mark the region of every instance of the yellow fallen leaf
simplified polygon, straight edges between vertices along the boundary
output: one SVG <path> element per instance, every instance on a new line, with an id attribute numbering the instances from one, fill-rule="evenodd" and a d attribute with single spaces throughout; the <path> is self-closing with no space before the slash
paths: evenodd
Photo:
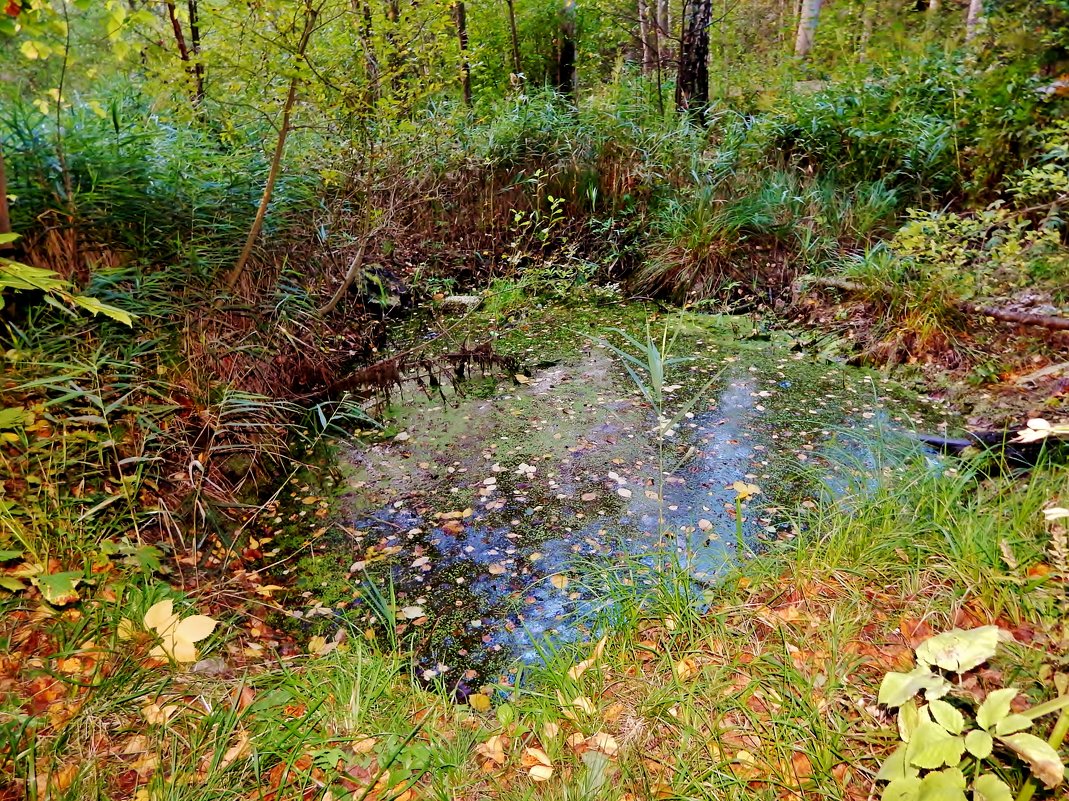
<path id="1" fill-rule="evenodd" d="M 563 590 L 568 586 L 569 580 L 567 575 L 558 573 L 550 576 L 550 581 L 552 585 L 558 589 Z"/>
<path id="2" fill-rule="evenodd" d="M 481 713 L 489 711 L 491 707 L 491 701 L 489 697 L 481 693 L 475 693 L 468 698 L 468 703 L 470 707 L 476 711 Z"/>

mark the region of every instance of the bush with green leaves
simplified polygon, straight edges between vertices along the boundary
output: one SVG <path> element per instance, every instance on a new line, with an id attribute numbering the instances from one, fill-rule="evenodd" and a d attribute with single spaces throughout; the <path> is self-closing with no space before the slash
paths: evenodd
<path id="1" fill-rule="evenodd" d="M 1069 713 L 1063 712 L 1049 742 L 1027 731 L 1039 717 L 1069 708 L 1066 676 L 1059 674 L 1057 699 L 1014 713 L 1012 705 L 1020 691 L 1011 687 L 994 690 L 973 710 L 973 696 L 961 689 L 960 677 L 995 656 L 1000 636 L 998 627 L 991 625 L 969 630 L 955 629 L 929 638 L 916 648 L 917 667 L 909 673 L 888 672 L 877 696 L 881 704 L 898 709 L 898 729 L 902 743 L 881 767 L 876 780 L 888 782 L 881 795 L 882 801 L 917 801 L 934 798 L 943 801 L 966 801 L 966 789 L 971 785 L 974 801 L 1011 801 L 1010 768 L 999 760 L 1004 754 L 1027 762 L 1032 776 L 1049 789 L 1063 784 L 1065 768 L 1056 749 L 1069 727 Z M 948 678 L 952 674 L 959 679 L 957 685 Z M 918 704 L 916 696 L 923 695 L 924 703 Z"/>

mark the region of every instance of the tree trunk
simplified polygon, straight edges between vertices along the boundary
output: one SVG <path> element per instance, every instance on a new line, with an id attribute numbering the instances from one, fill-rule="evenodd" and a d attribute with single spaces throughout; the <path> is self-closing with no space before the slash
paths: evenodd
<path id="1" fill-rule="evenodd" d="M 367 85 L 364 94 L 364 111 L 369 117 L 379 98 L 380 84 L 380 70 L 373 43 L 373 27 L 372 12 L 368 0 L 352 0 L 352 7 L 354 15 L 358 18 L 357 28 L 360 45 L 364 55 Z"/>
<path id="2" fill-rule="evenodd" d="M 462 93 L 465 106 L 472 107 L 472 95 L 469 56 L 468 58 L 469 40 L 466 22 L 466 10 L 464 0 L 457 0 L 454 6 L 454 16 L 459 45 Z"/>
<path id="3" fill-rule="evenodd" d="M 663 69 L 670 58 L 669 44 L 672 40 L 672 33 L 670 13 L 670 0 L 656 0 L 657 12 L 656 16 L 659 39 L 658 55 L 659 59 L 658 68 Z"/>
<path id="4" fill-rule="evenodd" d="M 822 0 L 803 0 L 799 17 L 799 22 L 795 46 L 795 56 L 802 59 L 808 56 L 813 44 L 818 23 Z"/>
<path id="5" fill-rule="evenodd" d="M 2 143 L 0 143 L 0 235 L 12 233 L 7 192 L 7 186 L 4 157 L 2 147 Z M 0 250 L 5 249 L 11 245 L 0 242 Z"/>
<path id="6" fill-rule="evenodd" d="M 639 33 L 642 55 L 642 73 L 647 76 L 652 72 L 653 66 L 653 58 L 650 43 L 650 39 L 648 5 L 647 0 L 638 0 L 637 8 L 639 28 Z"/>
<path id="7" fill-rule="evenodd" d="M 972 40 L 976 34 L 983 14 L 983 0 L 970 0 L 967 16 L 966 27 L 966 42 Z"/>
<path id="8" fill-rule="evenodd" d="M 877 10 L 877 0 L 866 0 L 862 12 L 862 27 L 858 47 L 858 60 L 864 63 L 867 59 L 867 51 L 868 47 L 874 27 Z"/>
<path id="9" fill-rule="evenodd" d="M 574 95 L 575 87 L 576 37 L 576 9 L 575 0 L 564 0 L 560 28 L 560 44 L 557 74 L 557 88 L 563 95 L 570 97 Z"/>
<path id="10" fill-rule="evenodd" d="M 243 273 L 261 231 L 266 214 L 280 170 L 286 141 L 291 125 L 291 116 L 300 79 L 296 73 L 291 79 L 283 110 L 282 118 L 269 171 L 257 212 L 243 248 L 235 264 L 226 277 L 225 284 L 226 290 L 232 293 Z M 313 31 L 318 12 L 316 8 L 310 4 L 305 6 L 304 28 L 296 50 L 297 60 L 303 60 Z"/>
<path id="11" fill-rule="evenodd" d="M 514 0 L 506 0 L 508 12 L 511 41 L 511 53 L 513 74 L 517 75 L 517 80 L 521 80 L 523 75 L 515 12 Z"/>
<path id="12" fill-rule="evenodd" d="M 388 45 L 387 68 L 390 75 L 390 82 L 395 98 L 400 96 L 402 87 L 402 73 L 401 56 L 397 37 L 400 15 L 399 0 L 388 0 L 386 14 L 387 21 L 385 38 Z"/>
<path id="13" fill-rule="evenodd" d="M 711 23 L 711 0 L 685 0 L 683 8 L 683 28 L 678 63 L 678 72 L 676 88 L 676 105 L 678 110 L 685 113 L 703 115 L 709 99 L 708 53 L 709 49 L 709 27 Z"/>
<path id="14" fill-rule="evenodd" d="M 199 15 L 198 0 L 187 0 L 187 13 L 189 18 L 190 32 L 190 52 L 193 63 L 193 73 L 195 90 L 194 99 L 195 105 L 199 106 L 205 98 L 204 77 L 204 65 L 201 59 L 201 33 Z"/>

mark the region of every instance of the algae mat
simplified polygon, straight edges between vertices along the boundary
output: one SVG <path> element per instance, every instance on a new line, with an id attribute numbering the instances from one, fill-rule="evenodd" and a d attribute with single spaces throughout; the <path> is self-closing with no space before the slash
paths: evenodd
<path id="1" fill-rule="evenodd" d="M 557 643 L 611 624 L 626 600 L 636 604 L 666 562 L 684 566 L 697 586 L 713 583 L 726 566 L 767 541 L 791 537 L 793 512 L 818 493 L 833 491 L 847 481 L 871 481 L 888 444 L 902 445 L 901 431 L 920 426 L 936 431 L 947 425 L 945 410 L 885 377 L 822 359 L 789 334 L 759 332 L 748 319 L 691 314 L 660 317 L 635 303 L 606 307 L 546 306 L 510 316 L 472 318 L 463 331 L 440 337 L 441 321 L 423 322 L 399 348 L 423 340 L 445 351 L 462 339 L 494 338 L 496 350 L 545 367 L 521 376 L 477 379 L 442 397 L 411 393 L 389 410 L 390 438 L 350 448 L 345 535 L 330 547 L 328 582 L 320 559 L 315 589 L 345 600 L 359 625 L 384 622 L 414 647 L 420 678 L 466 689 L 517 662 L 537 660 Z M 665 437 L 659 436 L 657 416 L 609 344 L 630 349 L 617 326 L 642 340 L 661 337 L 667 327 L 671 354 L 686 359 L 669 370 L 664 381 L 664 415 L 687 409 Z"/>

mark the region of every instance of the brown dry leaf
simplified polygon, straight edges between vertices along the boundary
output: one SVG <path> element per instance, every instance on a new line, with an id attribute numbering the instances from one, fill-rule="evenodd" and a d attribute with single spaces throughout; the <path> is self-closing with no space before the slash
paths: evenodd
<path id="1" fill-rule="evenodd" d="M 551 766 L 543 765 L 534 765 L 529 770 L 529 775 L 534 782 L 542 782 L 547 781 L 552 778 L 554 770 Z"/>
<path id="2" fill-rule="evenodd" d="M 238 729 L 237 734 L 237 739 L 223 755 L 219 762 L 217 770 L 222 771 L 227 769 L 239 759 L 242 759 L 249 755 L 249 735 L 245 729 Z"/>
<path id="3" fill-rule="evenodd" d="M 171 704 L 162 707 L 155 703 L 152 703 L 142 707 L 141 712 L 146 721 L 152 726 L 165 724 L 178 710 L 178 706 Z"/>
<path id="4" fill-rule="evenodd" d="M 570 747 L 578 751 L 581 750 L 586 750 L 587 744 L 587 740 L 586 736 L 579 732 L 575 732 L 566 737 L 566 744 Z"/>
<path id="5" fill-rule="evenodd" d="M 574 681 L 578 681 L 585 671 L 594 665 L 596 660 L 591 658 L 582 661 L 569 669 L 567 673 L 568 677 Z"/>
<path id="6" fill-rule="evenodd" d="M 550 576 L 550 583 L 559 590 L 563 590 L 568 586 L 569 580 L 567 575 L 558 573 Z"/>
<path id="7" fill-rule="evenodd" d="M 682 682 L 690 681 L 700 673 L 700 667 L 697 661 L 691 657 L 685 657 L 674 665 L 673 671 L 677 679 Z"/>
<path id="8" fill-rule="evenodd" d="M 377 743 L 377 739 L 373 737 L 360 737 L 354 739 L 350 746 L 354 753 L 359 755 L 370 753 L 375 747 Z"/>
<path id="9" fill-rule="evenodd" d="M 619 751 L 619 745 L 612 735 L 604 732 L 597 732 L 589 737 L 586 741 L 587 745 L 592 749 L 599 751 L 609 756 L 613 756 Z"/>
<path id="10" fill-rule="evenodd" d="M 596 713 L 597 709 L 591 699 L 585 696 L 581 696 L 571 700 L 571 705 L 578 709 L 582 712 L 586 714 L 592 715 Z"/>
<path id="11" fill-rule="evenodd" d="M 521 766 L 528 768 L 535 765 L 552 766 L 552 761 L 546 752 L 540 748 L 532 747 L 526 747 L 521 758 Z"/>
<path id="12" fill-rule="evenodd" d="M 560 734 L 560 728 L 558 724 L 552 722 L 548 722 L 543 725 L 542 733 L 543 731 L 543 737 L 547 740 L 555 739 Z"/>
<path id="13" fill-rule="evenodd" d="M 503 735 L 495 735 L 490 737 L 487 741 L 476 746 L 476 753 L 481 756 L 486 760 L 503 766 L 505 762 L 505 753 L 508 743 L 508 739 Z"/>

